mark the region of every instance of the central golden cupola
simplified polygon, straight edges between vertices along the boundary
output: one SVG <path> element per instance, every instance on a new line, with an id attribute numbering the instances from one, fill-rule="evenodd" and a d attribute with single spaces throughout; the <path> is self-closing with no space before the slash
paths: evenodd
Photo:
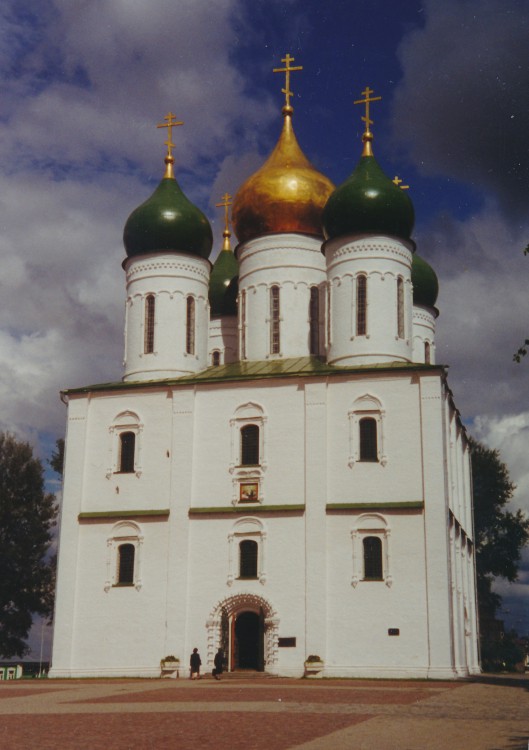
<path id="1" fill-rule="evenodd" d="M 300 149 L 292 125 L 293 108 L 290 103 L 290 72 L 302 70 L 301 66 L 292 67 L 293 58 L 288 54 L 282 60 L 285 64 L 285 68 L 277 68 L 272 71 L 286 74 L 286 85 L 282 91 L 285 95 L 285 104 L 282 109 L 283 128 L 277 145 L 264 165 L 243 184 L 233 200 L 232 223 L 239 242 L 245 242 L 258 236 L 273 233 L 298 233 L 322 236 L 322 212 L 328 198 L 335 188 L 330 180 L 314 168 Z"/>

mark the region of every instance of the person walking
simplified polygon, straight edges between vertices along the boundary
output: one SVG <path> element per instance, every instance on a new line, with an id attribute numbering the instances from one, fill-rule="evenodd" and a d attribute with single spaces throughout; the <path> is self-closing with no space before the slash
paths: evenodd
<path id="1" fill-rule="evenodd" d="M 214 658 L 214 663 L 213 676 L 216 680 L 220 680 L 223 672 L 224 660 L 223 650 L 219 648 L 219 649 Z"/>
<path id="2" fill-rule="evenodd" d="M 202 662 L 197 648 L 194 648 L 192 653 L 190 657 L 190 675 L 191 679 L 200 679 L 200 669 Z"/>

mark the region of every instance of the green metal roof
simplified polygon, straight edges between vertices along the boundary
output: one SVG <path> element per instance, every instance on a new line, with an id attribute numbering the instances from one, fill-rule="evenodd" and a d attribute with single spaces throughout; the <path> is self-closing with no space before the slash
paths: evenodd
<path id="1" fill-rule="evenodd" d="M 181 386 L 199 384 L 280 378 L 319 377 L 332 377 L 357 373 L 362 374 L 373 372 L 445 371 L 444 366 L 415 363 L 398 362 L 347 367 L 340 367 L 329 365 L 314 357 L 302 357 L 260 361 L 243 361 L 217 366 L 211 366 L 200 372 L 175 378 L 141 381 L 122 381 L 98 384 L 64 390 L 64 394 L 71 394 L 110 390 L 124 390 L 138 388 Z"/>

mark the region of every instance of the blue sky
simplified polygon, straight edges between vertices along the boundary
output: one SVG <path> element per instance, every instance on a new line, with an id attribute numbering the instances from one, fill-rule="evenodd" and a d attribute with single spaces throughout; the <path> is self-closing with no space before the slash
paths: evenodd
<path id="1" fill-rule="evenodd" d="M 511 356 L 529 333 L 528 260 L 522 253 L 529 240 L 529 109 L 526 102 L 529 89 L 528 0 L 398 0 L 148 0 L 4 0 L 0 8 L 0 65 L 3 73 L 0 106 L 0 360 L 1 427 L 32 441 L 43 458 L 64 430 L 65 410 L 58 397 L 59 389 L 121 377 L 124 293 L 122 230 L 128 214 L 148 196 L 163 174 L 163 132 L 154 127 L 171 109 L 185 124 L 174 133 L 177 178 L 184 192 L 207 212 L 220 250 L 223 213 L 214 206 L 225 192 L 233 193 L 270 152 L 280 132 L 283 77 L 272 72 L 288 51 L 304 71 L 292 75 L 294 126 L 300 145 L 316 166 L 338 184 L 352 172 L 360 153 L 361 109 L 353 104 L 367 84 L 383 99 L 372 107 L 375 156 L 388 174 L 404 178 L 417 214 L 415 237 L 419 253 L 433 265 L 440 279 L 437 360 L 450 365 L 450 385 L 465 422 L 477 438 L 500 450 L 518 487 L 515 504 L 529 511 L 529 471 L 526 458 L 529 433 L 528 364 L 514 365 Z M 527 554 L 519 584 L 502 589 L 510 623 L 529 631 L 529 558 Z"/>

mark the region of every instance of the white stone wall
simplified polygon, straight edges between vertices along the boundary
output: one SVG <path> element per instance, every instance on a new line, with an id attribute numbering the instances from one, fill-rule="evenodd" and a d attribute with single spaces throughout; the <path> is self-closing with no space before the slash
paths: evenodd
<path id="1" fill-rule="evenodd" d="M 69 410 L 52 676 L 111 675 L 158 675 L 160 658 L 172 652 L 186 665 L 193 646 L 199 648 L 205 665 L 210 663 L 220 638 L 220 609 L 223 605 L 232 615 L 249 608 L 264 615 L 266 670 L 276 674 L 301 676 L 305 657 L 312 652 L 323 657 L 327 676 L 366 676 L 451 677 L 477 671 L 475 595 L 469 514 L 468 459 L 462 434 L 450 417 L 452 408 L 440 373 L 385 372 L 380 373 L 194 385 L 175 387 L 151 386 L 71 396 Z M 357 415 L 370 414 L 379 420 L 384 464 L 356 460 Z M 139 463 L 132 474 L 118 474 L 113 454 L 118 429 L 136 429 Z M 361 541 L 366 533 L 383 538 L 384 580 L 363 581 Z M 135 586 L 115 587 L 116 545 L 126 538 L 137 546 Z M 239 466 L 239 427 L 250 422 L 261 428 L 261 464 L 257 467 Z M 259 574 L 256 580 L 238 579 L 238 542 L 246 537 L 259 543 Z M 256 480 L 260 487 L 260 503 L 237 505 L 239 481 Z M 295 648 L 279 648 L 279 637 L 296 637 Z M 390 628 L 399 629 L 399 636 L 387 635 Z"/>

